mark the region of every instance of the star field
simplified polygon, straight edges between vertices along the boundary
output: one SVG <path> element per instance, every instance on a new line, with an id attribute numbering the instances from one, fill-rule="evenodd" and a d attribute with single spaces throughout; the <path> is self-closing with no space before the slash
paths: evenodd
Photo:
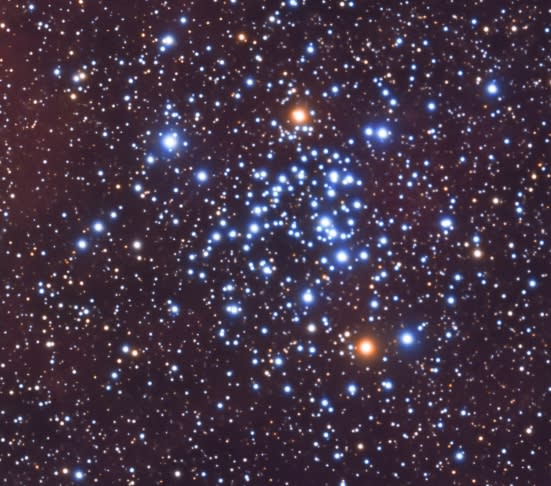
<path id="1" fill-rule="evenodd" d="M 237 485 L 544 485 L 550 483 L 551 312 L 549 307 L 551 242 L 550 12 L 543 2 L 464 3 L 415 2 L 194 0 L 188 2 L 91 0 L 28 2 L 5 0 L 0 7 L 0 111 L 3 134 L 0 151 L 0 420 L 0 480 L 7 485 L 170 485 L 174 484 Z"/>

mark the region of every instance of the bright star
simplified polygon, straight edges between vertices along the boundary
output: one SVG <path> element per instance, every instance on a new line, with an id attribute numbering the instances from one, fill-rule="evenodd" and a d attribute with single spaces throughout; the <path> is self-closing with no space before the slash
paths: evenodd
<path id="1" fill-rule="evenodd" d="M 74 478 L 77 480 L 81 480 L 83 479 L 85 474 L 84 473 L 82 470 L 75 470 L 74 474 Z"/>
<path id="2" fill-rule="evenodd" d="M 302 108 L 296 108 L 291 112 L 291 116 L 292 120 L 295 124 L 303 124 L 307 122 L 308 120 L 308 114 L 306 110 Z"/>
<path id="3" fill-rule="evenodd" d="M 440 222 L 440 224 L 443 228 L 447 229 L 452 227 L 453 223 L 452 219 L 448 217 L 444 217 Z"/>
<path id="4" fill-rule="evenodd" d="M 336 257 L 338 262 L 342 263 L 346 263 L 348 260 L 348 254 L 346 251 L 342 250 L 340 250 L 339 252 L 338 250 Z"/>
<path id="5" fill-rule="evenodd" d="M 362 338 L 358 343 L 356 347 L 358 354 L 362 356 L 363 357 L 368 357 L 372 356 L 375 352 L 376 348 L 374 342 L 370 339 L 366 338 Z"/>
<path id="6" fill-rule="evenodd" d="M 173 36 L 169 34 L 167 34 L 161 39 L 161 43 L 165 46 L 172 46 L 175 42 L 175 40 Z"/>
<path id="7" fill-rule="evenodd" d="M 97 233 L 102 232 L 104 231 L 104 227 L 103 223 L 99 222 L 95 222 L 93 226 L 94 231 L 99 232 Z"/>
<path id="8" fill-rule="evenodd" d="M 489 94 L 494 95 L 498 93 L 498 88 L 496 84 L 492 82 L 488 85 L 487 85 L 486 89 Z"/>
<path id="9" fill-rule="evenodd" d="M 405 332 L 401 335 L 400 339 L 403 345 L 409 345 L 413 344 L 414 340 L 414 339 L 413 335 L 409 332 Z"/>
<path id="10" fill-rule="evenodd" d="M 392 381 L 388 380 L 386 380 L 381 383 L 382 387 L 386 390 L 391 390 L 393 388 L 393 384 Z"/>
<path id="11" fill-rule="evenodd" d="M 314 298 L 314 297 L 311 290 L 308 290 L 304 292 L 302 296 L 303 301 L 308 304 L 313 302 Z"/>
<path id="12" fill-rule="evenodd" d="M 178 138 L 176 134 L 172 133 L 173 134 L 168 134 L 163 137 L 162 142 L 165 148 L 170 151 L 174 150 L 178 145 Z"/>
<path id="13" fill-rule="evenodd" d="M 390 134 L 390 132 L 384 127 L 382 127 L 377 130 L 377 136 L 381 139 L 386 139 Z"/>

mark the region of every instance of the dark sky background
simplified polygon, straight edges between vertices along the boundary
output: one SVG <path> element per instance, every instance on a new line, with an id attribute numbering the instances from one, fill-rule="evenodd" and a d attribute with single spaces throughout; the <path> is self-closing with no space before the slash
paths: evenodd
<path id="1" fill-rule="evenodd" d="M 374 485 L 551 485 L 550 456 L 550 204 L 550 11 L 545 2 L 323 1 L 198 0 L 194 1 L 2 0 L 0 12 L 0 480 L 7 485 Z"/>

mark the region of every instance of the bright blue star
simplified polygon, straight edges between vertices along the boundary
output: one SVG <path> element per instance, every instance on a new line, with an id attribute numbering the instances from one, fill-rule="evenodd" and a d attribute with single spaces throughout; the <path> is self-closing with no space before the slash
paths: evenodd
<path id="1" fill-rule="evenodd" d="M 441 218 L 440 225 L 443 227 L 441 228 L 447 229 L 451 228 L 453 224 L 453 220 L 451 218 L 447 217 L 446 217 L 442 219 Z"/>
<path id="2" fill-rule="evenodd" d="M 75 480 L 79 481 L 83 479 L 85 475 L 85 474 L 82 470 L 78 469 L 74 471 L 73 475 L 75 479 Z"/>
<path id="3" fill-rule="evenodd" d="M 392 381 L 388 380 L 386 380 L 381 383 L 382 387 L 386 390 L 391 390 L 393 388 L 393 384 Z"/>
<path id="4" fill-rule="evenodd" d="M 326 216 L 324 216 L 320 219 L 320 223 L 322 227 L 326 228 L 330 226 L 331 226 L 332 222 L 330 218 Z"/>
<path id="5" fill-rule="evenodd" d="M 233 315 L 237 315 L 241 313 L 242 310 L 240 306 L 236 304 L 230 304 L 226 306 L 226 310 L 229 314 Z"/>
<path id="6" fill-rule="evenodd" d="M 174 45 L 175 41 L 174 37 L 170 34 L 167 34 L 161 38 L 161 42 L 163 46 L 170 46 Z"/>
<path id="7" fill-rule="evenodd" d="M 414 343 L 414 337 L 412 333 L 407 331 L 406 330 L 400 337 L 400 339 L 401 343 L 407 346 L 408 346 Z"/>
<path id="8" fill-rule="evenodd" d="M 309 304 L 313 302 L 314 298 L 314 296 L 311 290 L 309 289 L 305 291 L 302 296 L 302 300 L 307 304 Z"/>
<path id="9" fill-rule="evenodd" d="M 488 94 L 493 95 L 497 94 L 499 91 L 499 89 L 495 82 L 492 82 L 486 86 L 486 90 Z"/>
<path id="10" fill-rule="evenodd" d="M 177 148 L 178 144 L 179 143 L 177 134 L 173 133 L 169 133 L 171 134 L 166 134 L 162 139 L 162 143 L 165 148 L 170 151 L 172 151 Z"/>
<path id="11" fill-rule="evenodd" d="M 337 261 L 340 263 L 346 263 L 348 260 L 349 259 L 348 254 L 345 250 L 339 250 L 336 255 Z"/>
<path id="12" fill-rule="evenodd" d="M 104 227 L 103 223 L 98 221 L 93 224 L 93 227 L 94 231 L 100 233 L 104 231 Z"/>
<path id="13" fill-rule="evenodd" d="M 387 139 L 390 134 L 390 133 L 388 129 L 384 127 L 380 127 L 377 131 L 377 136 L 382 140 Z"/>
<path id="14" fill-rule="evenodd" d="M 199 182 L 203 182 L 207 181 L 208 177 L 208 173 L 204 170 L 200 170 L 197 174 L 197 178 Z"/>

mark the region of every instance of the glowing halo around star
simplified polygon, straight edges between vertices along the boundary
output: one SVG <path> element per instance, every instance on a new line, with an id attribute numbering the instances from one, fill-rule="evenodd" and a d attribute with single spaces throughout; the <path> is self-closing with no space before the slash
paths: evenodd
<path id="1" fill-rule="evenodd" d="M 368 338 L 361 338 L 356 344 L 356 352 L 359 357 L 366 359 L 374 357 L 377 351 L 376 344 L 372 339 Z"/>
<path id="2" fill-rule="evenodd" d="M 162 141 L 163 146 L 169 151 L 171 151 L 175 150 L 178 146 L 179 140 L 178 142 L 178 137 L 175 133 L 171 133 L 163 136 Z"/>
<path id="3" fill-rule="evenodd" d="M 297 107 L 291 111 L 291 119 L 294 124 L 301 125 L 307 123 L 309 118 L 308 113 L 305 108 Z"/>

